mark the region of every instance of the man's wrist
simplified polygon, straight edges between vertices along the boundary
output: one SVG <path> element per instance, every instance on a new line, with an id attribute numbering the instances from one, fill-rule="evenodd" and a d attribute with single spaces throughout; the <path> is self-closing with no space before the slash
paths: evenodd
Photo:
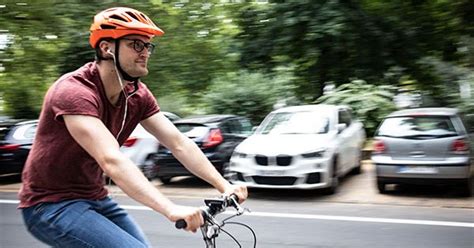
<path id="1" fill-rule="evenodd" d="M 166 218 L 170 219 L 173 211 L 174 208 L 175 210 L 175 204 L 170 201 L 169 201 L 164 204 L 162 203 L 159 210 L 157 211 L 159 212 L 165 216 Z"/>
<path id="2" fill-rule="evenodd" d="M 220 183 L 218 187 L 215 188 L 221 193 L 225 193 L 232 188 L 232 184 L 228 181 L 229 180 L 223 179 Z"/>

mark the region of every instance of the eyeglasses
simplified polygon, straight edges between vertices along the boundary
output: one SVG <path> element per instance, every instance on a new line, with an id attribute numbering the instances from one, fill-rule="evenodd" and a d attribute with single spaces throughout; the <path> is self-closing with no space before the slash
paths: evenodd
<path id="1" fill-rule="evenodd" d="M 155 46 L 154 44 L 150 43 L 144 42 L 138 39 L 134 39 L 122 38 L 120 39 L 126 40 L 133 41 L 133 47 L 135 51 L 139 53 L 143 51 L 146 47 L 147 48 L 148 54 L 152 54 L 154 50 Z"/>

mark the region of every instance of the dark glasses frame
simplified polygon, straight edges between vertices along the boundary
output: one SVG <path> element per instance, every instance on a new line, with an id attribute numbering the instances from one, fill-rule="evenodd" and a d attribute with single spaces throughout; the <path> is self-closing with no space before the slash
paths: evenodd
<path id="1" fill-rule="evenodd" d="M 152 54 L 156 46 L 156 45 L 152 43 L 144 42 L 141 40 L 137 39 L 121 38 L 123 40 L 133 41 L 133 49 L 137 52 L 139 53 L 142 52 L 146 47 L 149 54 Z"/>

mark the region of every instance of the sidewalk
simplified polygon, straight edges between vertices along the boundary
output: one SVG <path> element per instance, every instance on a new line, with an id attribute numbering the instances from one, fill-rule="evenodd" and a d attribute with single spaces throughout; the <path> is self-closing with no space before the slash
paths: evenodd
<path id="1" fill-rule="evenodd" d="M 416 187 L 411 187 L 406 190 L 397 190 L 387 194 L 380 194 L 377 189 L 375 180 L 374 167 L 370 160 L 364 160 L 362 168 L 362 173 L 354 176 L 349 176 L 341 182 L 340 190 L 336 195 L 328 196 L 325 200 L 332 202 L 358 203 L 369 204 L 404 205 L 434 207 L 459 208 L 474 208 L 474 197 L 461 197 L 457 196 L 456 189 L 442 188 L 444 192 L 440 192 L 439 188 L 432 188 L 428 186 L 420 188 Z"/>
<path id="2" fill-rule="evenodd" d="M 339 203 L 368 204 L 397 205 L 402 206 L 441 207 L 444 208 L 463 208 L 474 209 L 474 197 L 459 197 L 455 188 L 425 187 L 415 187 L 404 190 L 399 190 L 393 191 L 388 194 L 379 194 L 375 182 L 374 167 L 370 160 L 364 160 L 362 166 L 362 173 L 358 175 L 349 175 L 340 182 L 339 190 L 336 194 L 327 196 L 315 192 L 315 197 L 310 200 Z M 162 193 L 170 197 L 195 198 L 210 197 L 214 197 L 219 194 L 216 190 L 201 182 L 191 179 L 184 179 L 183 183 L 179 182 L 168 185 L 162 185 L 159 180 L 154 180 L 153 183 Z M 0 183 L 0 192 L 18 192 L 22 184 L 17 181 L 8 181 L 2 180 Z M 117 186 L 108 186 L 111 194 L 119 195 L 123 194 Z M 253 197 L 265 196 L 264 192 L 257 192 Z"/>

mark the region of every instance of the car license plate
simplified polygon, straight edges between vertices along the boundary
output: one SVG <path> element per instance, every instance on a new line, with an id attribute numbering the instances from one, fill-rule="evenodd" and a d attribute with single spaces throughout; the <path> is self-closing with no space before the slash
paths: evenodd
<path id="1" fill-rule="evenodd" d="M 399 169 L 399 173 L 405 173 L 424 174 L 433 174 L 438 173 L 438 172 L 437 168 L 433 167 L 423 166 L 403 166 Z"/>
<path id="2" fill-rule="evenodd" d="M 260 175 L 265 176 L 279 176 L 284 175 L 284 171 L 280 170 L 261 170 L 260 173 Z"/>

